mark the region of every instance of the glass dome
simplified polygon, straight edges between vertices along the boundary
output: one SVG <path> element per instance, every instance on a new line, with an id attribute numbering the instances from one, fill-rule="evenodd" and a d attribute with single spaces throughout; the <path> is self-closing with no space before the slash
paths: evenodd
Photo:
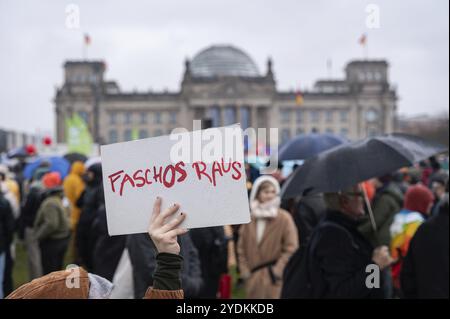
<path id="1" fill-rule="evenodd" d="M 239 49 L 232 46 L 224 45 L 216 45 L 205 49 L 198 53 L 193 59 L 190 64 L 190 70 L 193 77 L 233 76 L 258 77 L 259 73 L 257 66 L 255 63 L 246 53 Z"/>

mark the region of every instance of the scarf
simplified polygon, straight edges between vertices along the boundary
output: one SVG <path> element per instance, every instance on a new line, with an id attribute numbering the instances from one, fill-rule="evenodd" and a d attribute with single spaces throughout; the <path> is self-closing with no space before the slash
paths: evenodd
<path id="1" fill-rule="evenodd" d="M 252 215 L 257 219 L 262 218 L 274 218 L 277 216 L 280 205 L 280 197 L 278 196 L 273 199 L 274 200 L 268 201 L 270 202 L 261 203 L 257 200 L 253 200 L 250 205 Z"/>

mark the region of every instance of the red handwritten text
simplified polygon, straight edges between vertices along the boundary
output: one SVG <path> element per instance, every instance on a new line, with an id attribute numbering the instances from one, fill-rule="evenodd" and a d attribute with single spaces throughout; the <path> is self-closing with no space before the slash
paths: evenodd
<path id="1" fill-rule="evenodd" d="M 229 174 L 233 180 L 240 180 L 242 176 L 241 170 L 242 164 L 236 161 L 231 161 L 226 164 L 223 159 L 220 161 L 214 161 L 210 166 L 203 162 L 196 162 L 191 165 L 196 175 L 190 178 L 186 169 L 186 164 L 182 161 L 175 164 L 171 164 L 167 166 L 154 166 L 150 168 L 143 169 L 139 169 L 129 174 L 123 170 L 118 171 L 109 175 L 108 176 L 112 192 L 116 193 L 117 187 L 119 196 L 122 196 L 126 188 L 140 188 L 157 183 L 162 185 L 166 188 L 172 188 L 176 183 L 181 183 L 193 178 L 200 180 L 206 180 L 215 187 L 219 178 Z"/>

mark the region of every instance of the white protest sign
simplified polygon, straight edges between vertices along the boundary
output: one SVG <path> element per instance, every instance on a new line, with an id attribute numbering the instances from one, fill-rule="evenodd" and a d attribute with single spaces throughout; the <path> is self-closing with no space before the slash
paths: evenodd
<path id="1" fill-rule="evenodd" d="M 185 212 L 187 216 L 181 227 L 188 228 L 195 228 L 248 223 L 250 218 L 243 153 L 242 131 L 239 125 L 173 134 L 164 136 L 101 146 L 101 154 L 108 229 L 110 235 L 117 235 L 147 232 L 154 202 L 158 195 L 163 199 L 162 210 L 175 203 L 180 204 L 180 212 Z"/>

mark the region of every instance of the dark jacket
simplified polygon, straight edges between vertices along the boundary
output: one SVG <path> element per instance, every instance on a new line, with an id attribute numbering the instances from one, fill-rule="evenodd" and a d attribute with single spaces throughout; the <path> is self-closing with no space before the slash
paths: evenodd
<path id="1" fill-rule="evenodd" d="M 135 298 L 140 298 L 144 297 L 147 288 L 153 284 L 153 280 L 152 276 L 155 271 L 156 263 L 155 257 L 157 253 L 155 247 L 148 234 L 136 234 L 134 235 L 129 235 L 127 239 L 127 247 L 130 259 L 133 269 L 133 277 L 135 294 Z M 181 248 L 180 254 L 183 258 L 183 267 L 181 275 L 182 281 L 182 286 L 186 298 L 196 298 L 200 291 L 202 284 L 201 269 L 197 251 L 192 242 L 188 233 L 179 237 L 180 248 Z"/>
<path id="2" fill-rule="evenodd" d="M 45 198 L 45 191 L 42 186 L 33 185 L 30 189 L 25 201 L 24 205 L 21 210 L 21 213 L 19 219 L 19 234 L 20 238 L 24 237 L 25 228 L 32 228 L 34 224 L 37 213 L 41 204 Z"/>
<path id="3" fill-rule="evenodd" d="M 106 210 L 103 204 L 96 213 L 96 217 L 93 223 L 92 231 L 96 234 L 96 241 L 94 247 L 92 262 L 93 262 L 93 273 L 107 279 L 112 282 L 114 274 L 121 257 L 126 244 L 126 236 L 114 236 L 110 237 L 108 233 L 106 214 Z"/>
<path id="4" fill-rule="evenodd" d="M 4 197 L 0 191 L 0 254 L 5 252 L 9 247 L 12 241 L 14 230 L 14 222 L 15 224 L 13 213 L 8 201 Z"/>
<path id="5" fill-rule="evenodd" d="M 389 246 L 391 242 L 390 227 L 396 214 L 402 209 L 403 203 L 403 196 L 400 189 L 398 187 L 394 182 L 390 182 L 383 187 L 377 190 L 372 206 L 375 221 L 377 228 L 377 233 L 374 234 L 370 220 L 367 216 L 359 228 L 360 232 L 371 241 L 372 245 L 376 246 L 383 245 Z"/>
<path id="6" fill-rule="evenodd" d="M 358 223 L 339 212 L 332 211 L 328 211 L 325 217 L 313 233 L 311 240 L 311 249 L 310 256 L 313 260 L 313 269 L 310 269 L 311 274 L 311 284 L 316 291 L 315 296 L 321 298 L 383 298 L 382 281 L 379 288 L 373 288 L 371 289 L 366 286 L 366 278 L 370 274 L 366 272 L 366 267 L 370 264 L 375 264 L 372 260 L 373 247 L 357 230 Z"/>
<path id="7" fill-rule="evenodd" d="M 93 173 L 93 179 L 89 181 L 86 181 L 87 186 L 82 194 L 76 204 L 81 210 L 79 222 L 76 231 L 75 239 L 78 259 L 77 262 L 82 264 L 88 272 L 93 270 L 93 254 L 97 238 L 97 234 L 93 230 L 93 225 L 100 207 L 105 204 L 102 180 L 102 168 L 100 163 L 97 163 L 90 166 L 86 171 Z"/>
<path id="8" fill-rule="evenodd" d="M 200 298 L 215 298 L 218 290 L 221 274 L 228 273 L 228 242 L 223 227 L 209 227 L 207 228 L 198 228 L 190 230 L 190 235 L 193 243 L 197 249 L 200 261 L 203 281 L 203 285 L 198 296 Z"/>
<path id="9" fill-rule="evenodd" d="M 79 221 L 76 232 L 76 246 L 78 254 L 79 262 L 85 266 L 87 271 L 92 271 L 93 267 L 93 257 L 94 249 L 97 239 L 98 234 L 93 231 L 93 225 L 100 207 L 104 204 L 104 195 L 102 183 L 87 186 L 78 204 L 82 207 Z"/>
<path id="10" fill-rule="evenodd" d="M 449 209 L 448 205 L 443 205 L 438 215 L 431 218 L 420 226 L 411 241 L 407 255 L 403 262 L 401 277 L 401 289 L 405 298 L 449 298 Z"/>
<path id="11" fill-rule="evenodd" d="M 298 231 L 299 244 L 304 247 L 308 242 L 312 232 L 315 227 L 319 224 L 320 220 L 324 217 L 326 210 L 324 199 L 322 194 L 315 194 L 302 197 L 297 205 L 296 212 L 292 215 Z"/>

